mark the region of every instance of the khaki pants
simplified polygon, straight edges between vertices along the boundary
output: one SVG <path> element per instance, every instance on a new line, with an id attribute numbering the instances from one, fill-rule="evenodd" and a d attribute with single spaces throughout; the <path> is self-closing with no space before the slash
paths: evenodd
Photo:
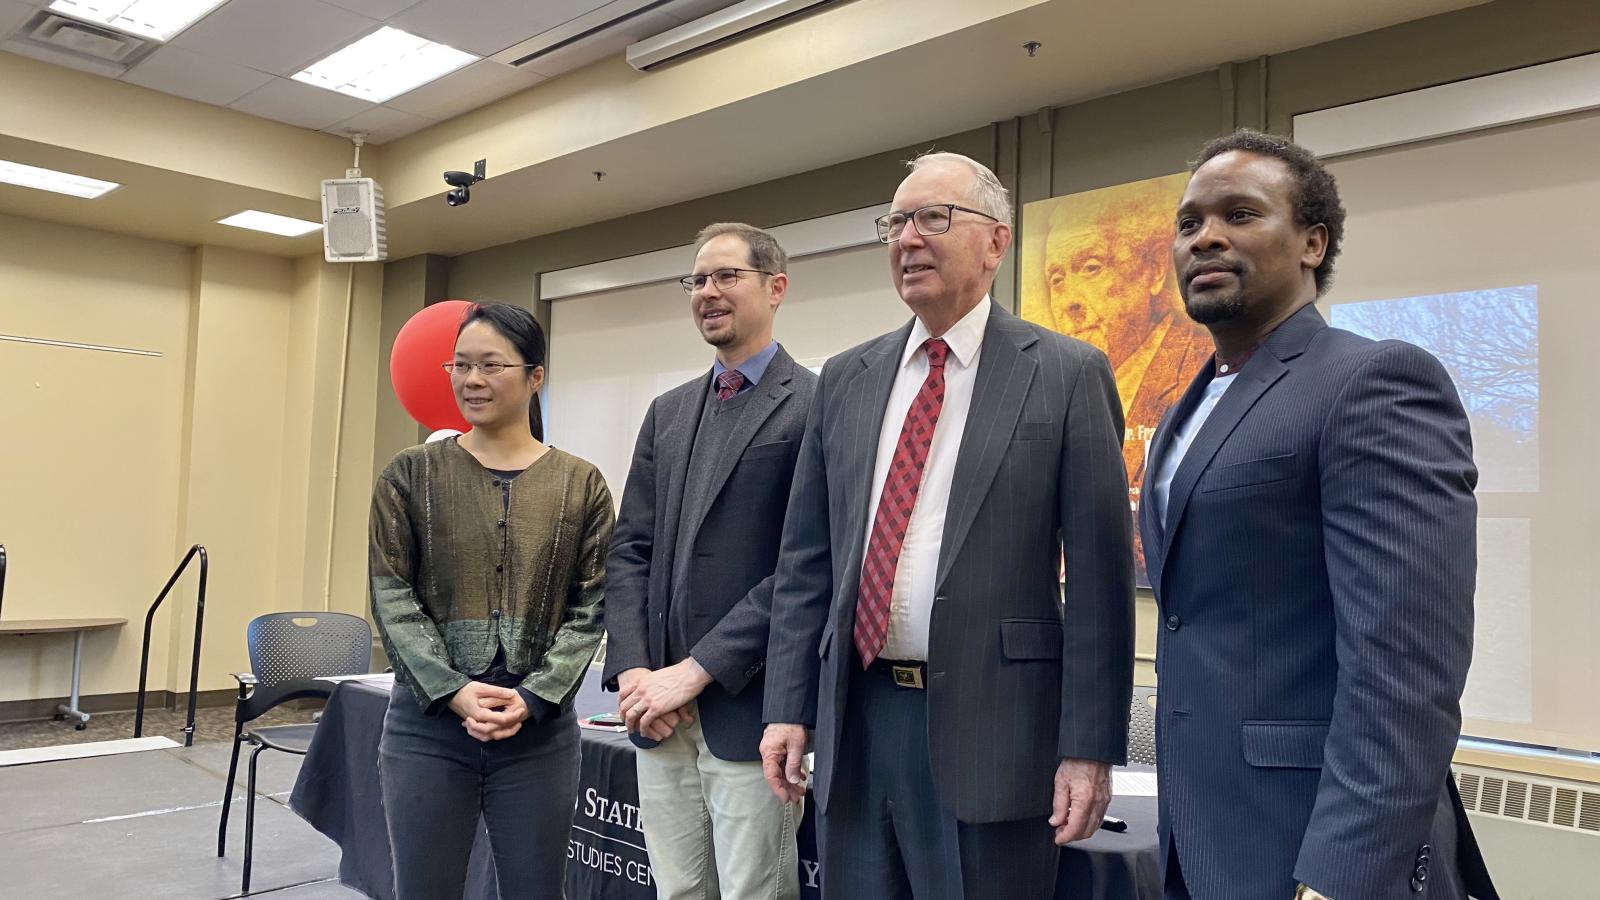
<path id="1" fill-rule="evenodd" d="M 636 752 L 641 819 L 659 900 L 797 900 L 799 893 L 796 835 L 804 803 L 782 804 L 764 782 L 760 761 L 730 762 L 716 758 L 706 747 L 696 704 L 689 704 L 695 722 L 681 726 L 656 748 Z"/>

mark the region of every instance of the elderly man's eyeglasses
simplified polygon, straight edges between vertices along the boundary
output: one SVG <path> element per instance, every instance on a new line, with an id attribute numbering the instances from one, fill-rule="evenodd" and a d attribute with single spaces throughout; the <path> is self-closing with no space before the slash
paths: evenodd
<path id="1" fill-rule="evenodd" d="M 683 277 L 679 281 L 684 290 L 691 294 L 704 288 L 709 280 L 718 290 L 725 291 L 733 289 L 740 279 L 742 273 L 769 275 L 774 274 L 758 269 L 730 268 L 719 269 L 707 274 L 696 274 Z"/>
<path id="2" fill-rule="evenodd" d="M 954 204 L 937 204 L 923 207 L 910 212 L 892 212 L 875 220 L 880 242 L 891 243 L 899 240 L 908 221 L 912 223 L 918 234 L 926 237 L 946 233 L 951 226 L 954 211 L 962 211 L 982 216 L 995 221 L 999 219 L 981 211 Z"/>
<path id="3" fill-rule="evenodd" d="M 511 369 L 529 369 L 538 367 L 532 364 L 516 365 L 493 361 L 479 363 L 461 362 L 444 362 L 441 367 L 453 377 L 467 377 L 473 368 L 477 368 L 485 377 L 493 378 Z"/>

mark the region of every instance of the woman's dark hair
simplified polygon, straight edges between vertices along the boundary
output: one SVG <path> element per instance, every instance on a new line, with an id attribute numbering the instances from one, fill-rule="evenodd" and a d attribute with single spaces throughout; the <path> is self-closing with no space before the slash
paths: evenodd
<path id="1" fill-rule="evenodd" d="M 510 343 L 528 365 L 545 366 L 546 340 L 541 326 L 529 310 L 512 304 L 494 302 L 475 303 L 464 312 L 457 336 L 470 324 L 481 321 L 491 327 Z M 534 439 L 544 441 L 540 398 L 536 391 L 531 398 L 529 408 L 529 426 Z"/>

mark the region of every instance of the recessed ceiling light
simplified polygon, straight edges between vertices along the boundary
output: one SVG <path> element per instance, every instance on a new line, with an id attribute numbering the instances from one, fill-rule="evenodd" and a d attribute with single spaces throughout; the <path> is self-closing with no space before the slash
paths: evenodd
<path id="1" fill-rule="evenodd" d="M 227 225 L 289 237 L 301 236 L 319 229 L 323 226 L 319 223 L 253 210 L 245 210 L 223 219 L 218 220 L 219 224 Z"/>
<path id="2" fill-rule="evenodd" d="M 55 0 L 49 6 L 50 10 L 111 27 L 124 32 L 165 42 L 222 4 L 226 0 Z"/>
<path id="3" fill-rule="evenodd" d="M 86 199 L 96 198 L 120 186 L 118 183 L 32 166 L 0 159 L 0 182 L 31 188 L 50 191 Z"/>
<path id="4" fill-rule="evenodd" d="M 339 50 L 291 77 L 295 80 L 377 103 L 381 103 L 476 61 L 480 57 L 386 26 Z"/>

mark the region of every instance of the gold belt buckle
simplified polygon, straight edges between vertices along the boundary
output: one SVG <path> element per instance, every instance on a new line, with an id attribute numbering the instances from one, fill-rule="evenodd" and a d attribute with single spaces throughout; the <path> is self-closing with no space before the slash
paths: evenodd
<path id="1" fill-rule="evenodd" d="M 917 666 L 908 666 L 892 665 L 891 670 L 894 681 L 897 686 L 910 688 L 925 689 L 921 668 Z"/>

